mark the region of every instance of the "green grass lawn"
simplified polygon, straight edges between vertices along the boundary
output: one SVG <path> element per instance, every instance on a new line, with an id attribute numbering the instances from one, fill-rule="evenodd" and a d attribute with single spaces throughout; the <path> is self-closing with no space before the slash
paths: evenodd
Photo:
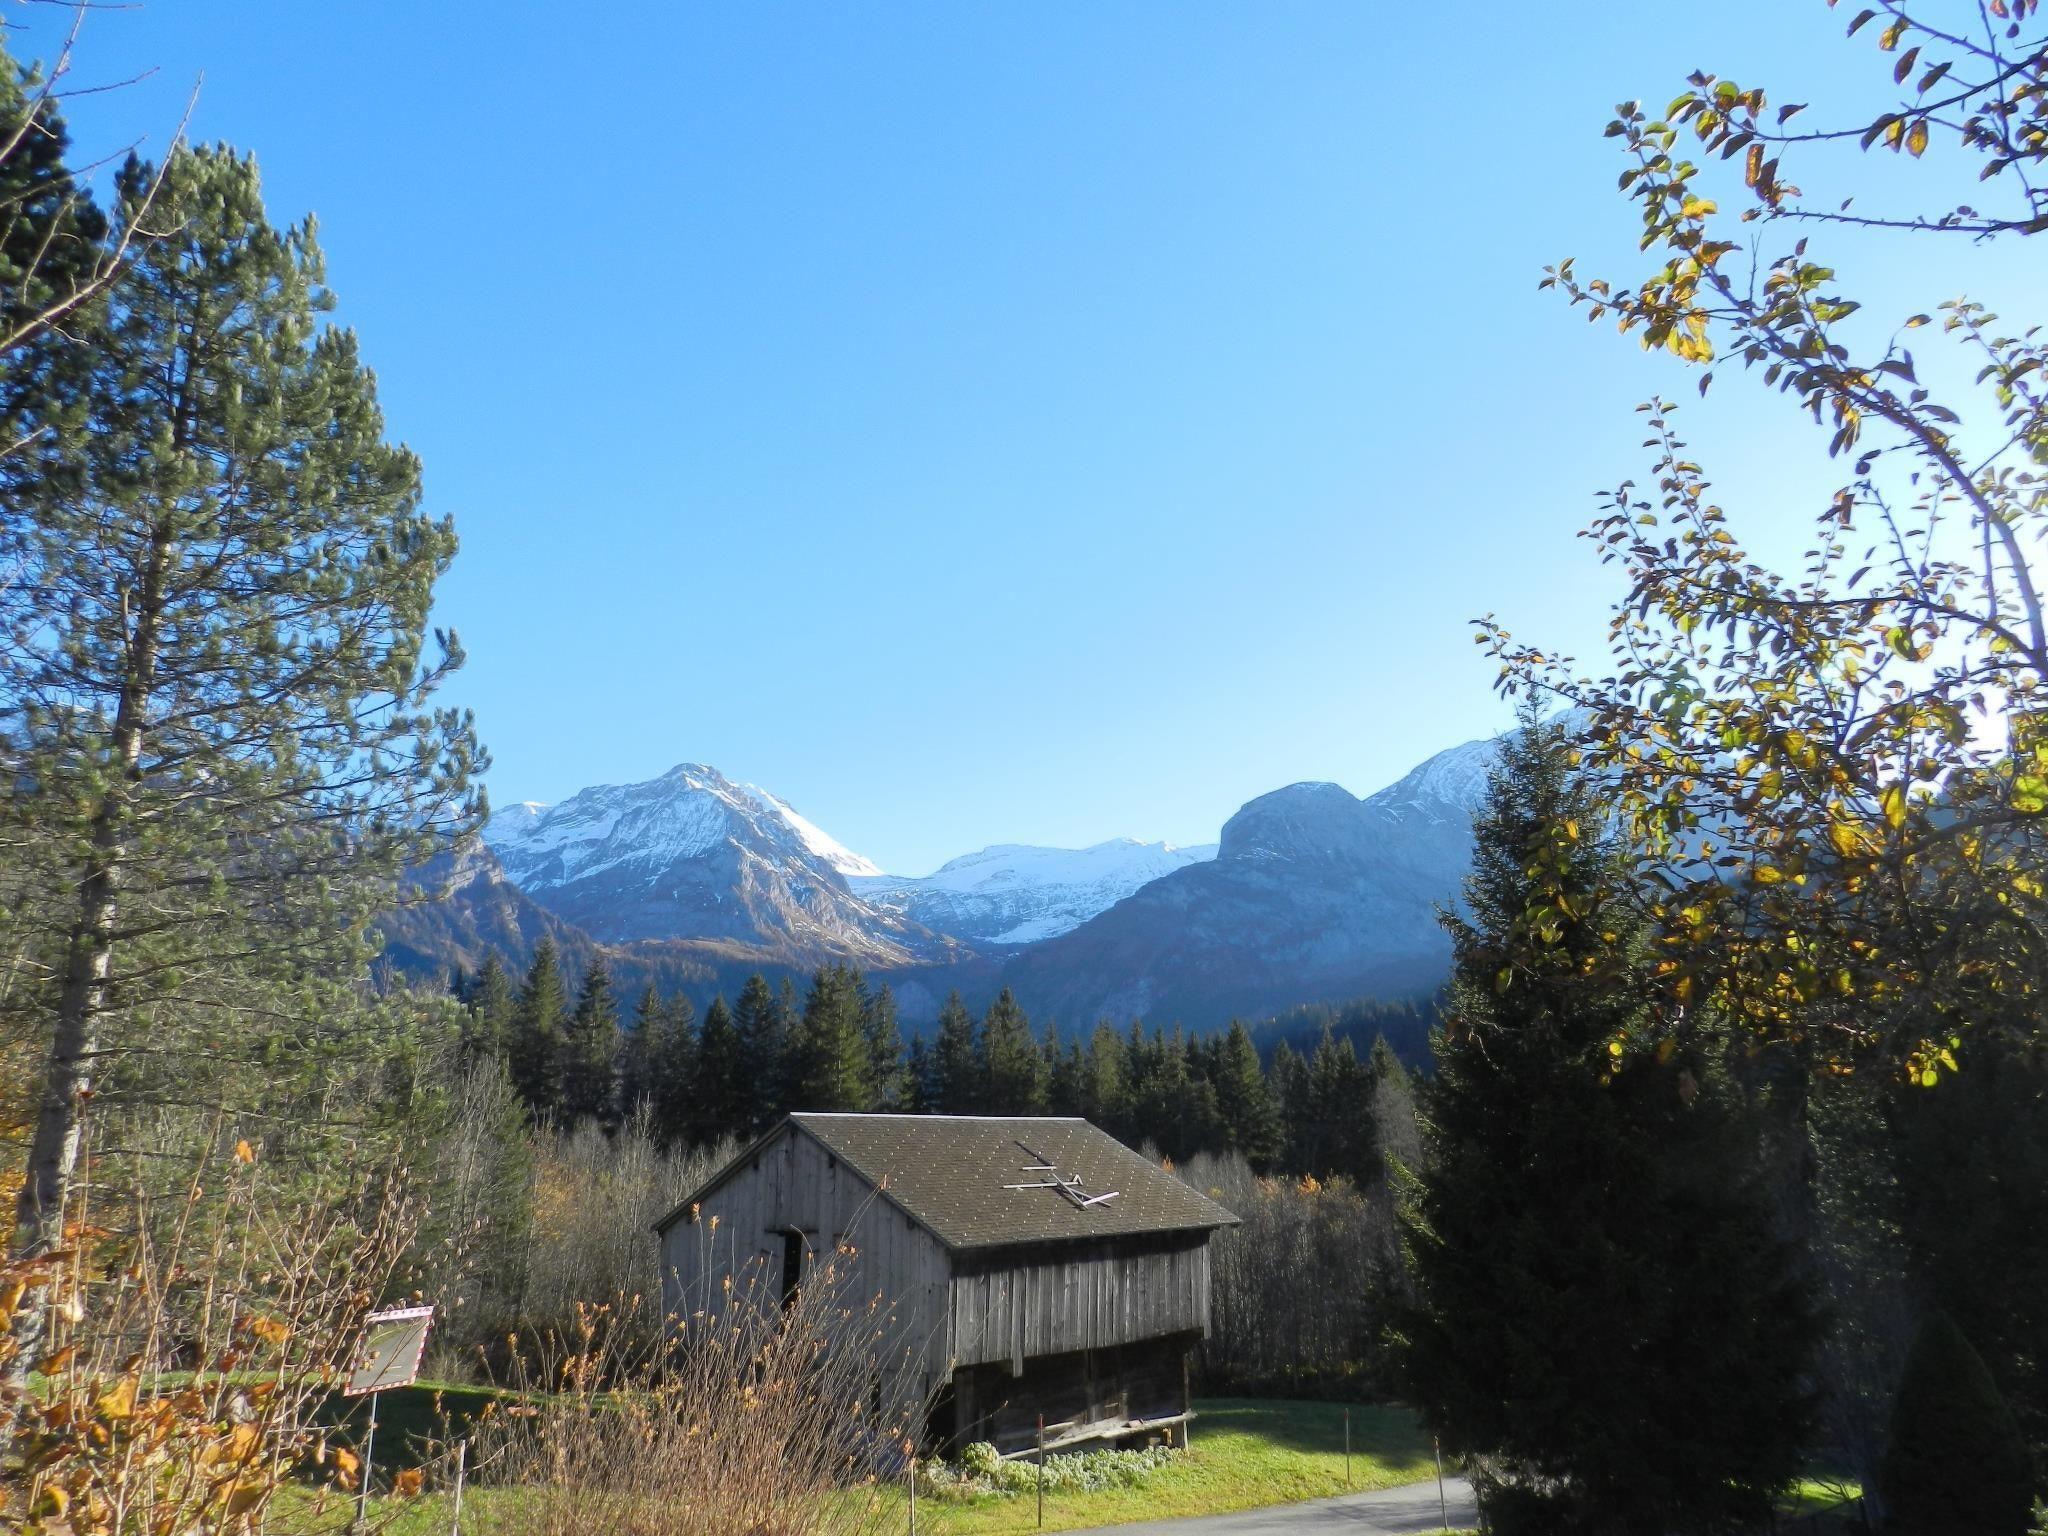
<path id="1" fill-rule="evenodd" d="M 1198 1399 L 1190 1451 L 1141 1487 L 1046 1496 L 1045 1530 L 1064 1530 L 1132 1521 L 1220 1513 L 1421 1481 L 1436 1474 L 1429 1440 L 1407 1409 L 1352 1406 L 1350 1479 L 1345 1475 L 1343 1407 L 1333 1404 L 1275 1400 Z M 998 1536 L 1037 1530 L 1035 1498 L 1029 1494 L 981 1497 L 968 1502 L 920 1499 L 918 1529 L 952 1536 Z M 902 1530 L 902 1492 L 890 1489 L 878 1530 Z"/>
<path id="2" fill-rule="evenodd" d="M 1047 1495 L 1044 1530 L 1055 1531 L 1132 1521 L 1228 1512 L 1421 1481 L 1436 1475 L 1429 1439 L 1410 1412 L 1398 1408 L 1355 1406 L 1350 1409 L 1352 1449 L 1348 1484 L 1344 1456 L 1344 1409 L 1339 1405 L 1290 1401 L 1216 1399 L 1199 1401 L 1190 1451 L 1141 1487 Z M 938 1536 L 992 1536 L 1037 1531 L 1036 1500 L 1029 1493 L 962 1500 L 919 1498 L 918 1530 Z M 435 1536 L 450 1531 L 448 1500 L 437 1495 L 403 1503 L 373 1500 L 373 1526 L 394 1536 Z M 859 1497 L 874 1507 L 863 1528 L 879 1533 L 906 1530 L 905 1492 L 896 1486 Z M 520 1498 L 518 1489 L 477 1488 L 466 1495 L 465 1521 L 472 1510 L 487 1528 L 494 1505 Z M 300 1523 L 282 1510 L 272 1529 L 285 1532 Z"/>

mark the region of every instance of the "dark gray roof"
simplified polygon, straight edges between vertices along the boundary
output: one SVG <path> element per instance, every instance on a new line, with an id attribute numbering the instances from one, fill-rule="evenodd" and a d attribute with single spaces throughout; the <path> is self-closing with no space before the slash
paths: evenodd
<path id="1" fill-rule="evenodd" d="M 1168 1171 L 1079 1118 L 797 1113 L 789 1119 L 950 1248 L 956 1250 L 1103 1237 L 1204 1230 L 1237 1223 L 1233 1215 Z M 1079 1179 L 1082 1196 L 1115 1195 L 1085 1207 L 1054 1188 L 1006 1188 L 1055 1178 Z M 685 1210 L 753 1154 L 752 1148 L 682 1205 Z M 1054 1172 L 1030 1171 L 1035 1164 L 1051 1164 Z"/>

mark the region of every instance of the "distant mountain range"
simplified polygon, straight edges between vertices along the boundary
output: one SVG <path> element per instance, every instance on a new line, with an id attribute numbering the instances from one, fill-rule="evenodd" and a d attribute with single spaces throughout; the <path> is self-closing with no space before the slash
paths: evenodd
<path id="1" fill-rule="evenodd" d="M 984 946 L 1024 946 L 1065 934 L 1163 875 L 1217 856 L 1218 844 L 1185 847 L 1121 838 L 1074 850 L 1018 845 L 997 845 L 954 859 L 929 876 L 918 878 L 852 872 L 848 882 L 856 893 L 876 907 L 901 914 L 931 930 Z"/>
<path id="2" fill-rule="evenodd" d="M 1362 799 L 1331 783 L 1297 783 L 1252 800 L 1226 822 L 1218 844 L 1187 848 L 1120 838 L 1078 851 L 1002 844 L 954 859 L 927 877 L 892 876 L 838 842 L 774 795 L 687 763 L 645 783 L 588 788 L 555 805 L 521 802 L 495 814 L 481 842 L 419 873 L 440 899 L 409 906 L 384 924 L 390 963 L 416 973 L 475 967 L 488 951 L 519 967 L 546 934 L 578 965 L 601 950 L 623 983 L 729 990 L 751 970 L 798 975 L 832 960 L 852 961 L 896 988 L 906 1019 L 927 1020 L 954 986 L 978 1007 L 1008 984 L 1032 1014 L 1078 1025 L 1137 1017 L 1200 1028 L 1325 1000 L 1426 993 L 1447 973 L 1449 950 L 1436 910 L 1455 899 L 1470 857 L 1472 824 L 1498 744 L 1480 740 L 1434 755 L 1394 785 Z"/>

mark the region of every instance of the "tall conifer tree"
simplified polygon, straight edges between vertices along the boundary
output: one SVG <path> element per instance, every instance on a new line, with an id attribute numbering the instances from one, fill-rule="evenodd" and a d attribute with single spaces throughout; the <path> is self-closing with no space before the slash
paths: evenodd
<path id="1" fill-rule="evenodd" d="M 871 1107 L 880 1111 L 895 1111 L 903 1108 L 906 1100 L 904 1052 L 896 1002 L 892 989 L 885 984 L 864 996 L 862 1006 L 862 1019 L 868 1059 L 868 1073 Z"/>
<path id="2" fill-rule="evenodd" d="M 862 980 L 858 972 L 842 964 L 832 964 L 817 971 L 807 995 L 791 1053 L 794 1065 L 794 1095 L 790 1109 L 822 1112 L 862 1112 L 873 1104 L 868 1043 L 862 1016 Z"/>
<path id="3" fill-rule="evenodd" d="M 649 1060 L 649 1096 L 658 1137 L 665 1148 L 687 1147 L 695 1135 L 699 1101 L 699 1040 L 694 1009 L 688 998 L 678 993 L 662 1002 L 663 1027 Z"/>
<path id="4" fill-rule="evenodd" d="M 56 862 L 47 944 L 57 958 L 39 1103 L 17 1205 L 23 1251 L 57 1243 L 95 1077 L 131 1043 L 129 1020 L 149 1016 L 154 1067 L 239 1049 L 275 1068 L 267 1048 L 317 1037 L 320 1019 L 254 1036 L 237 1004 L 266 978 L 288 985 L 316 965 L 360 965 L 370 918 L 394 905 L 400 875 L 479 822 L 482 805 L 469 780 L 483 760 L 467 716 L 431 707 L 431 693 L 461 659 L 451 636 L 435 647 L 427 624 L 435 582 L 455 553 L 453 525 L 421 512 L 419 461 L 388 442 L 372 379 L 350 332 L 321 323 L 332 303 L 310 221 L 281 231 L 268 221 L 253 160 L 219 148 L 173 152 L 159 182 L 138 162 L 117 176 L 118 224 L 147 213 L 154 230 L 90 316 L 89 377 L 63 448 L 71 473 L 25 466 L 0 499 L 0 685 L 9 755 L 0 796 Z M 198 1027 L 190 1040 L 166 1036 L 156 1002 L 172 994 Z"/>
<path id="5" fill-rule="evenodd" d="M 1264 1172 L 1279 1154 L 1281 1133 L 1279 1117 L 1251 1036 L 1241 1020 L 1234 1020 L 1221 1043 L 1215 1079 L 1218 1111 L 1229 1148 L 1242 1154 L 1254 1168 Z"/>
<path id="6" fill-rule="evenodd" d="M 653 1097 L 654 1059 L 664 1049 L 668 1022 L 668 1009 L 656 986 L 650 981 L 643 988 L 634 1008 L 632 1023 L 623 1033 L 618 1052 L 617 1083 L 618 1104 L 622 1115 L 632 1115 L 644 1104 L 651 1108 Z"/>
<path id="7" fill-rule="evenodd" d="M 984 1108 L 985 1092 L 975 1022 L 957 991 L 950 993 L 941 1011 L 932 1068 L 934 1112 L 954 1115 L 978 1113 Z"/>
<path id="8" fill-rule="evenodd" d="M 544 937 L 537 946 L 535 955 L 516 1002 L 509 1053 L 509 1065 L 514 1086 L 536 1119 L 553 1113 L 560 1103 L 559 1057 L 569 1006 L 566 985 L 553 939 Z"/>
<path id="9" fill-rule="evenodd" d="M 981 1037 L 982 1078 L 989 1113 L 1004 1115 L 1032 1115 L 1044 1113 L 1046 1086 L 1044 1064 L 1028 1019 L 1009 988 L 1005 987 L 983 1019 Z"/>
<path id="10" fill-rule="evenodd" d="M 1506 738 L 1478 821 L 1465 918 L 1447 917 L 1457 960 L 1435 1076 L 1424 1094 L 1426 1170 L 1404 1219 L 1418 1300 L 1403 1316 L 1405 1386 L 1449 1452 L 1480 1458 L 1482 1511 L 1499 1531 L 1686 1532 L 1761 1528 L 1777 1493 L 1799 1472 L 1812 1425 L 1807 1381 L 1817 1334 L 1813 1309 L 1774 1227 L 1757 1166 L 1755 1137 L 1700 1041 L 1666 1034 L 1656 1016 L 1596 794 L 1576 769 L 1562 731 L 1525 714 L 1522 729 Z"/>
<path id="11" fill-rule="evenodd" d="M 736 1129 L 744 1136 L 764 1129 L 787 1108 L 789 1040 L 783 1010 L 765 978 L 757 972 L 744 983 L 734 1009 L 734 1022 L 739 1037 L 744 1069 L 738 1085 L 743 1095 L 742 1119 Z"/>
<path id="12" fill-rule="evenodd" d="M 689 1116 L 692 1138 L 707 1143 L 745 1132 L 752 1114 L 753 1098 L 748 1084 L 749 1061 L 747 1047 L 723 995 L 716 996 L 706 1010 L 698 1046 L 696 1070 L 696 1087 Z"/>
<path id="13" fill-rule="evenodd" d="M 1129 1129 L 1129 1088 L 1124 1040 L 1114 1026 L 1105 1020 L 1098 1023 L 1090 1037 L 1082 1090 L 1082 1112 L 1091 1122 L 1114 1135 L 1126 1136 Z"/>
<path id="14" fill-rule="evenodd" d="M 461 1044 L 466 1059 L 504 1058 L 509 1048 L 516 1002 L 514 990 L 496 953 L 488 954 L 468 990 Z"/>
<path id="15" fill-rule="evenodd" d="M 565 1030 L 559 1058 L 560 1110 L 569 1124 L 587 1118 L 609 1125 L 618 1121 L 617 1070 L 622 1042 L 618 1006 L 611 984 L 608 967 L 601 956 L 593 956 Z"/>

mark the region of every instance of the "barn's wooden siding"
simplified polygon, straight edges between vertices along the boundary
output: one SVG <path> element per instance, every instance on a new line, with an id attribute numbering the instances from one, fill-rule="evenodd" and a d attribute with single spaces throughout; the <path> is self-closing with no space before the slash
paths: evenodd
<path id="1" fill-rule="evenodd" d="M 1166 1335 L 1207 1332 L 1211 1291 L 1207 1232 L 1152 1238 L 1115 1239 L 1075 1246 L 1000 1250 L 984 1255 L 969 1253 L 958 1258 L 951 1283 L 949 1331 L 956 1365 L 1003 1362 L 1020 1372 L 1026 1359 L 1081 1350 L 1105 1349 Z"/>
<path id="2" fill-rule="evenodd" d="M 893 1334 L 881 1352 L 919 1394 L 939 1385 L 947 1372 L 951 1346 L 946 1334 L 949 1256 L 932 1235 L 883 1198 L 800 1129 L 791 1125 L 701 1202 L 694 1218 L 678 1219 L 663 1235 L 664 1305 L 670 1316 L 720 1312 L 728 1295 L 765 1307 L 780 1305 L 785 1233 L 801 1233 L 807 1255 L 805 1269 L 826 1262 L 837 1262 L 846 1300 L 863 1304 L 879 1296 L 893 1316 Z M 852 1255 L 834 1257 L 841 1244 L 852 1247 Z"/>

